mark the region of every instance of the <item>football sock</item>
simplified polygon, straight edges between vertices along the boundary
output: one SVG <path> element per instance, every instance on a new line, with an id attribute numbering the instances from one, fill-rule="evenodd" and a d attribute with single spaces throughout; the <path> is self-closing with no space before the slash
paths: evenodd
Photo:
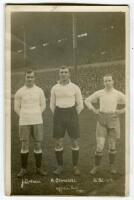
<path id="1" fill-rule="evenodd" d="M 21 153 L 21 167 L 24 169 L 28 168 L 27 167 L 28 157 L 28 153 Z"/>
<path id="2" fill-rule="evenodd" d="M 72 158 L 73 166 L 77 166 L 79 158 L 79 150 L 72 150 Z"/>
<path id="3" fill-rule="evenodd" d="M 102 155 L 95 155 L 95 166 L 99 166 L 102 158 Z"/>
<path id="4" fill-rule="evenodd" d="M 42 157 L 42 153 L 34 153 L 35 157 L 36 165 L 37 168 L 40 168 L 41 167 Z"/>
<path id="5" fill-rule="evenodd" d="M 110 165 L 114 164 L 115 158 L 115 153 L 109 153 L 109 163 Z"/>
<path id="6" fill-rule="evenodd" d="M 59 166 L 63 166 L 63 150 L 59 151 L 55 151 L 56 159 Z"/>

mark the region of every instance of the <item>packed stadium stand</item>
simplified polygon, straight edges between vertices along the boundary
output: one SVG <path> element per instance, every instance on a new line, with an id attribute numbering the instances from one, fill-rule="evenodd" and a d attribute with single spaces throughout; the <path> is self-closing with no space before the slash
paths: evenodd
<path id="1" fill-rule="evenodd" d="M 78 66 L 78 78 L 77 83 L 80 87 L 82 91 L 83 97 L 87 97 L 90 94 L 99 89 L 103 88 L 103 76 L 108 73 L 112 74 L 115 82 L 115 88 L 125 93 L 125 62 L 123 61 L 116 61 L 114 62 L 108 62 L 95 64 L 89 65 L 82 65 Z M 42 88 L 43 88 L 47 98 L 49 99 L 51 87 L 58 81 L 58 71 L 56 68 L 52 70 L 40 70 L 36 71 L 36 83 Z M 20 87 L 24 84 L 24 72 L 15 72 L 17 73 L 12 73 L 12 94 Z M 71 69 L 71 80 L 75 82 L 74 70 L 72 66 Z"/>
<path id="2" fill-rule="evenodd" d="M 23 85 L 24 81 L 24 77 L 22 76 L 27 69 L 31 68 L 37 71 L 37 84 L 44 89 L 47 97 L 49 97 L 51 87 L 55 84 L 58 79 L 58 72 L 56 69 L 63 65 L 69 66 L 72 70 L 71 75 L 72 80 L 75 81 L 73 66 L 74 66 L 72 28 L 72 13 L 23 13 L 23 15 L 19 13 L 15 13 L 12 15 L 11 46 L 11 61 L 12 83 L 12 94 L 14 94 L 17 89 Z M 115 81 L 115 87 L 125 93 L 125 36 L 124 13 L 97 13 L 77 13 L 76 16 L 77 20 L 76 27 L 77 31 L 76 36 L 77 40 L 76 57 L 78 72 L 77 83 L 80 87 L 84 97 L 98 89 L 102 88 L 103 86 L 102 78 L 105 73 L 112 73 Z"/>

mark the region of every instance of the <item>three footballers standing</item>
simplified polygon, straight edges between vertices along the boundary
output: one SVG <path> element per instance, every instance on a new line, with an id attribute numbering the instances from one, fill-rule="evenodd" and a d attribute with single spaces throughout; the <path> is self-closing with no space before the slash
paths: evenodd
<path id="1" fill-rule="evenodd" d="M 83 101 L 80 88 L 75 84 L 71 82 L 70 77 L 70 70 L 66 67 L 62 67 L 59 71 L 59 81 L 51 90 L 50 104 L 50 108 L 53 114 L 53 135 L 55 142 L 55 152 L 57 163 L 57 168 L 52 172 L 56 175 L 60 175 L 63 171 L 63 139 L 66 132 L 67 131 L 70 138 L 72 152 L 72 156 L 73 170 L 74 175 L 80 175 L 80 171 L 78 167 L 79 153 L 79 148 L 78 139 L 80 135 L 79 127 L 79 123 L 78 116 L 83 109 Z M 19 117 L 19 132 L 21 144 L 21 169 L 17 177 L 23 177 L 27 172 L 27 166 L 29 149 L 30 133 L 33 137 L 34 141 L 34 153 L 35 157 L 36 173 L 43 175 L 47 175 L 47 172 L 41 169 L 42 153 L 43 128 L 43 124 L 42 113 L 46 107 L 45 95 L 42 89 L 35 85 L 34 81 L 35 79 L 35 74 L 32 70 L 25 73 L 25 85 L 16 92 L 15 97 L 14 105 L 15 111 Z M 109 156 L 110 172 L 115 174 L 114 162 L 116 153 L 116 141 L 120 134 L 120 126 L 119 115 L 125 112 L 125 108 L 118 109 L 118 105 L 122 104 L 125 105 L 125 95 L 119 91 L 114 88 L 114 82 L 112 76 L 109 74 L 104 76 L 104 89 L 98 91 L 88 97 L 85 101 L 86 106 L 98 116 L 96 131 L 96 142 L 95 163 L 93 168 L 90 172 L 91 175 L 94 175 L 99 169 L 104 147 L 106 137 L 108 137 L 109 147 Z M 97 110 L 93 104 L 99 102 L 99 107 Z"/>

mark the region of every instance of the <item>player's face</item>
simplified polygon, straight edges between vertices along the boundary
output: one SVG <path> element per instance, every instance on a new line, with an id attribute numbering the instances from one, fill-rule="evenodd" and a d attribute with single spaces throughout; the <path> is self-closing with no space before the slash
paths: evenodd
<path id="1" fill-rule="evenodd" d="M 105 76 L 104 79 L 104 84 L 105 88 L 109 89 L 113 87 L 114 80 L 113 82 L 112 76 Z"/>
<path id="2" fill-rule="evenodd" d="M 60 79 L 61 81 L 65 81 L 69 80 L 70 76 L 69 69 L 67 68 L 63 69 L 60 69 L 59 74 Z"/>
<path id="3" fill-rule="evenodd" d="M 32 73 L 26 73 L 25 79 L 25 83 L 27 86 L 28 87 L 32 87 L 34 84 L 35 79 L 35 75 L 33 71 Z"/>

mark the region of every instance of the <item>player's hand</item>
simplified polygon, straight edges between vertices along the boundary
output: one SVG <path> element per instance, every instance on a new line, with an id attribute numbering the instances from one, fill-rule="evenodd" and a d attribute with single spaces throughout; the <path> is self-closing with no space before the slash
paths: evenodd
<path id="1" fill-rule="evenodd" d="M 115 111 L 115 114 L 119 115 L 124 113 L 124 110 L 118 109 Z"/>
<path id="2" fill-rule="evenodd" d="M 98 115 L 100 113 L 99 109 L 95 109 L 95 107 L 93 110 L 94 114 Z"/>

